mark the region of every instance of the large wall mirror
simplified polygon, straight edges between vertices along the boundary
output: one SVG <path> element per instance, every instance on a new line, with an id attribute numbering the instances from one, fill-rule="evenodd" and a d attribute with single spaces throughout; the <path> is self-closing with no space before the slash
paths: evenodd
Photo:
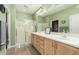
<path id="1" fill-rule="evenodd" d="M 70 33 L 79 34 L 79 14 L 73 14 L 75 15 L 71 15 L 69 19 L 69 28 L 70 32 L 69 30 Z"/>
<path id="2" fill-rule="evenodd" d="M 52 32 L 61 32 L 74 34 L 79 34 L 79 14 L 74 14 L 69 16 L 69 20 L 63 20 L 57 19 L 59 20 L 53 20 L 52 22 L 52 26 L 51 24 L 52 28 Z M 56 28 L 57 31 L 55 31 Z"/>

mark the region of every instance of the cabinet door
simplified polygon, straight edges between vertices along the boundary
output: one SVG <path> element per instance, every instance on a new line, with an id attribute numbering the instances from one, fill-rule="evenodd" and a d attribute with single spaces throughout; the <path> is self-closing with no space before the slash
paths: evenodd
<path id="1" fill-rule="evenodd" d="M 74 55 L 79 54 L 79 49 L 75 48 L 65 44 L 61 43 L 58 42 L 57 45 L 56 54 L 59 55 Z"/>
<path id="2" fill-rule="evenodd" d="M 43 56 L 44 52 L 44 38 L 40 36 L 39 43 L 39 51 Z"/>
<path id="3" fill-rule="evenodd" d="M 44 52 L 45 50 L 45 55 L 54 55 L 55 50 L 54 49 L 54 41 L 53 41 L 49 39 L 45 39 L 45 47 Z"/>
<path id="4" fill-rule="evenodd" d="M 43 49 L 44 49 L 44 40 L 46 40 L 42 37 L 40 37 L 39 42 L 39 47 Z"/>

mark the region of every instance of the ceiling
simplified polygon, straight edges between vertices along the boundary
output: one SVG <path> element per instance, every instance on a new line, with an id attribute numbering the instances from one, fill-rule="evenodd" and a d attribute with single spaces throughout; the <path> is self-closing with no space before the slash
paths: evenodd
<path id="1" fill-rule="evenodd" d="M 43 13 L 39 16 L 45 16 L 53 14 L 67 8 L 72 6 L 72 4 L 17 4 L 15 5 L 16 7 L 16 11 L 19 12 L 26 13 L 32 15 L 41 7 L 43 8 Z M 44 11 L 45 11 L 45 12 L 44 13 Z"/>
<path id="2" fill-rule="evenodd" d="M 74 5 L 75 4 L 54 4 L 52 5 L 48 8 L 47 8 L 43 10 L 47 12 L 45 12 L 40 16 L 45 16 L 57 13 L 58 12 L 68 8 Z"/>
<path id="3" fill-rule="evenodd" d="M 41 4 L 17 4 L 15 5 L 16 7 L 16 11 L 19 12 L 26 13 L 32 15 L 33 14 L 40 8 Z"/>

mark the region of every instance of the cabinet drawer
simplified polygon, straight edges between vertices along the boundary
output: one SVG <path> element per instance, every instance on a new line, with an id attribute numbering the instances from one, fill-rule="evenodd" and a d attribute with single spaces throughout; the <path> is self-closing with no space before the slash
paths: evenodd
<path id="1" fill-rule="evenodd" d="M 43 49 L 44 49 L 44 45 L 41 45 L 40 43 L 39 47 Z"/>

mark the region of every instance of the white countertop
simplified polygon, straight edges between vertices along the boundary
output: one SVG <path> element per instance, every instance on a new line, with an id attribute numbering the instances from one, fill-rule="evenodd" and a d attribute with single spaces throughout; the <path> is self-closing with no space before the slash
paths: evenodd
<path id="1" fill-rule="evenodd" d="M 43 32 L 34 32 L 31 34 L 35 34 L 46 38 L 60 42 L 67 44 L 74 47 L 79 48 L 79 38 L 77 37 L 78 38 L 74 37 L 68 37 L 70 36 L 63 37 L 62 35 L 50 34 L 46 34 Z"/>

